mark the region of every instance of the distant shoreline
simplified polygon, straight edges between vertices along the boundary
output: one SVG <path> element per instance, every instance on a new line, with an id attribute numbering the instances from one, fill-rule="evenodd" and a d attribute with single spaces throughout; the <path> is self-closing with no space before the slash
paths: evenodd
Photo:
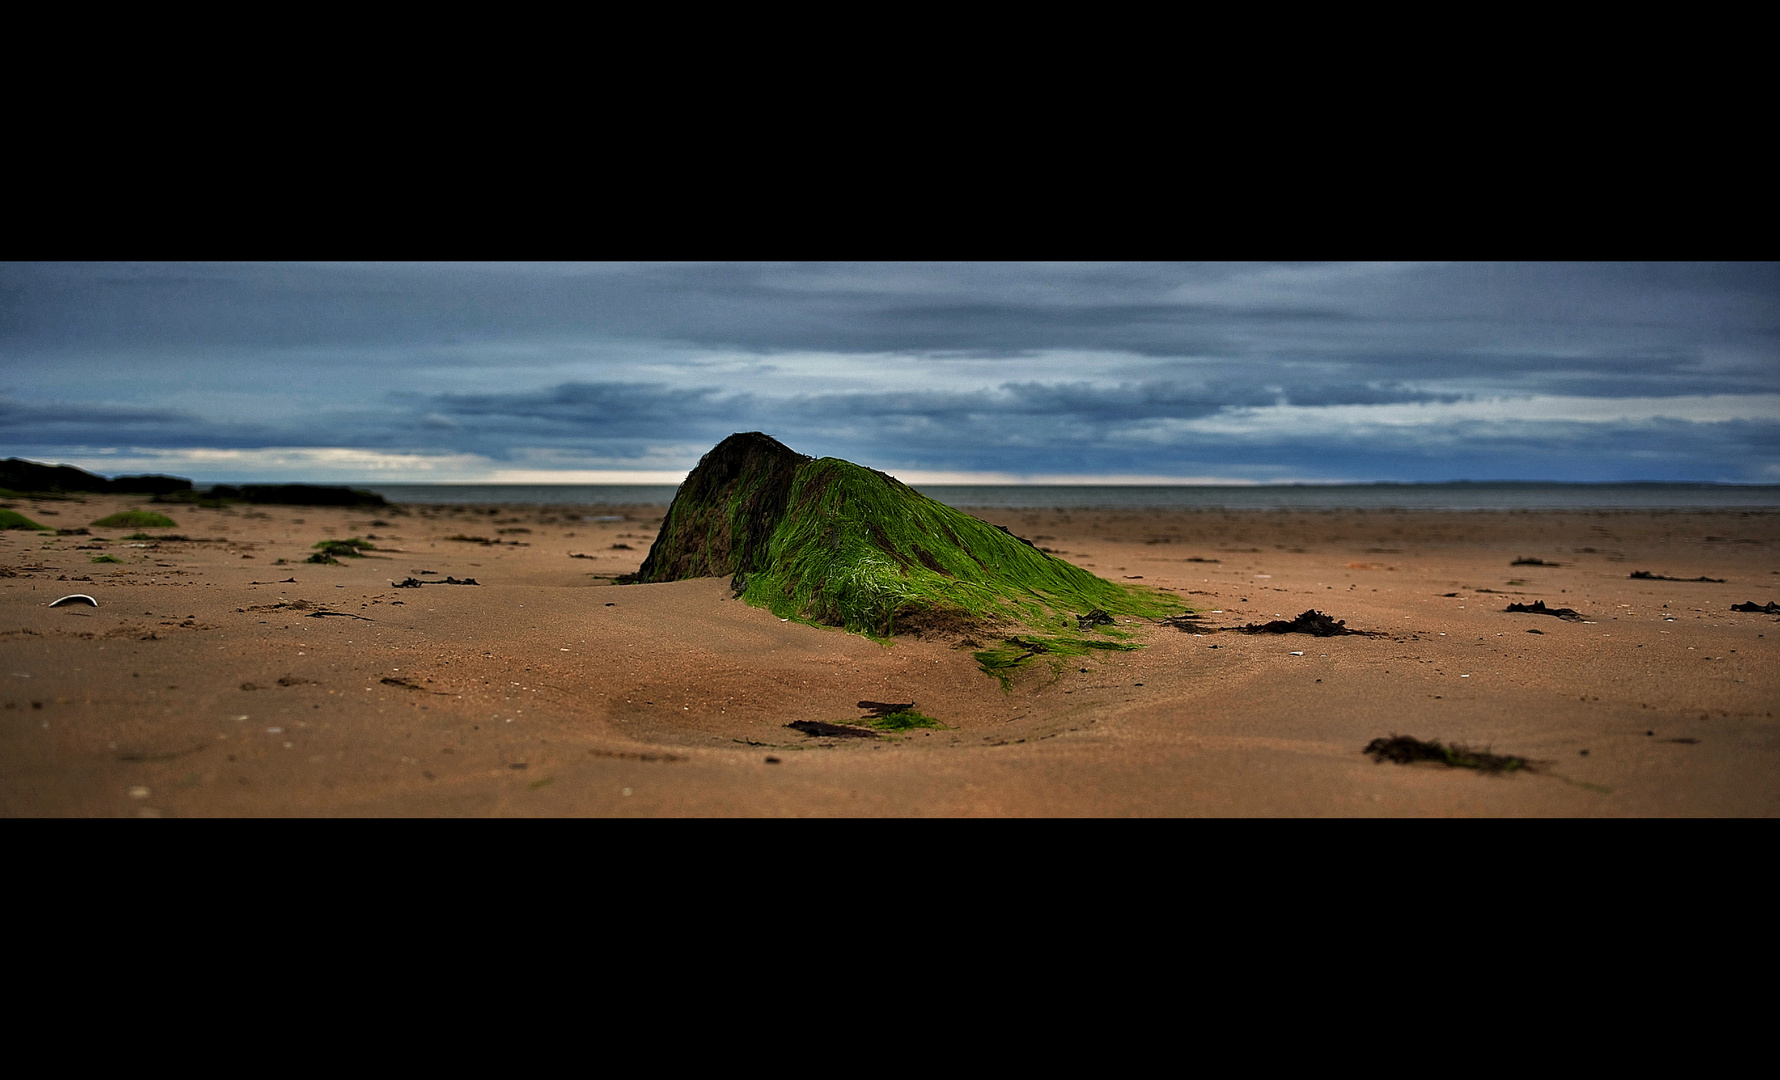
<path id="1" fill-rule="evenodd" d="M 1304 484 L 1232 486 L 1145 485 L 912 485 L 932 498 L 955 507 L 1108 509 L 1406 509 L 1449 510 L 1780 509 L 1780 485 L 1645 482 L 1619 483 L 1465 482 L 1437 483 Z M 351 484 L 397 503 L 487 505 L 630 505 L 669 506 L 678 485 L 378 484 Z"/>

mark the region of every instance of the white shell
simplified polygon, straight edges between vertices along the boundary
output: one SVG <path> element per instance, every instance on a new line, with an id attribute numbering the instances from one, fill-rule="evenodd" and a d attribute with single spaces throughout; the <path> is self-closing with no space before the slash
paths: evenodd
<path id="1" fill-rule="evenodd" d="M 55 607 L 66 604 L 82 602 L 97 607 L 97 601 L 91 596 L 84 594 L 74 594 L 57 599 L 50 603 L 48 607 Z"/>

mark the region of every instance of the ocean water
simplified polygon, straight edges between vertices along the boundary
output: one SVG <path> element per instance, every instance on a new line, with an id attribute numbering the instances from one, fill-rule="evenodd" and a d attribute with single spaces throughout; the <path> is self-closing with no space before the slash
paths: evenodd
<path id="1" fill-rule="evenodd" d="M 1681 483 L 1571 484 L 1525 482 L 1458 482 L 1433 484 L 1395 484 L 1219 486 L 918 485 L 917 490 L 953 507 L 1091 509 L 1380 509 L 1481 510 L 1554 509 L 1780 509 L 1780 486 Z M 393 502 L 470 505 L 512 504 L 586 506 L 615 505 L 669 506 L 677 489 L 675 485 L 470 485 L 368 484 L 354 486 L 377 492 Z"/>

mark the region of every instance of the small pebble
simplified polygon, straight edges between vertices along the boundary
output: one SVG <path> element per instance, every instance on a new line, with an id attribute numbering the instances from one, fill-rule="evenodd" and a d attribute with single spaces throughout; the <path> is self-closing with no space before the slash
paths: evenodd
<path id="1" fill-rule="evenodd" d="M 129 796 L 138 799 L 147 799 L 150 795 L 150 789 L 143 786 L 136 786 L 129 789 Z"/>

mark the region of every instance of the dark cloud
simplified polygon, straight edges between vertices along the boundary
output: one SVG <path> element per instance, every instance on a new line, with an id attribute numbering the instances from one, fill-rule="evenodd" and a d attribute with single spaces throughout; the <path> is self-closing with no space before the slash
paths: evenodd
<path id="1" fill-rule="evenodd" d="M 1497 476 L 1595 470 L 1627 476 L 1764 476 L 1780 457 L 1766 422 L 1659 425 L 1468 423 L 1300 438 L 1292 433 L 1213 438 L 1167 427 L 1240 407 L 1447 403 L 1472 395 L 1558 395 L 1594 398 L 1780 394 L 1780 264 L 1714 264 L 706 265 L 0 265 L 0 453 L 47 447 L 333 446 L 479 454 L 500 462 L 541 454 L 610 462 L 659 458 L 659 447 L 707 445 L 733 430 L 768 429 L 812 451 L 931 470 L 1346 475 L 1428 479 L 1427 470 L 1489 469 Z M 754 356 L 779 373 L 712 375 L 701 356 Z M 803 386 L 785 356 L 834 357 Z M 946 375 L 909 386 L 923 363 Z"/>

